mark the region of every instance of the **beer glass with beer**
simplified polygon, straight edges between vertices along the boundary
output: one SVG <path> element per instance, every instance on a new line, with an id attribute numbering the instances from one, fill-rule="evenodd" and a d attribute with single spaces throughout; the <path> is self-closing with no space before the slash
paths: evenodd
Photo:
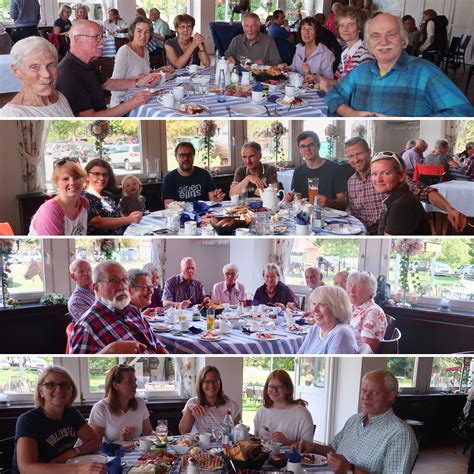
<path id="1" fill-rule="evenodd" d="M 206 315 L 207 315 L 206 321 L 207 323 L 207 331 L 213 332 L 214 331 L 215 323 L 215 310 L 210 308 L 208 308 L 207 311 Z"/>
<path id="2" fill-rule="evenodd" d="M 313 204 L 314 202 L 315 197 L 318 196 L 319 192 L 319 178 L 313 177 L 309 178 L 308 179 L 308 199 L 310 204 Z"/>
<path id="3" fill-rule="evenodd" d="M 158 420 L 157 423 L 156 432 L 157 440 L 159 444 L 163 444 L 166 443 L 168 434 L 168 420 Z"/>

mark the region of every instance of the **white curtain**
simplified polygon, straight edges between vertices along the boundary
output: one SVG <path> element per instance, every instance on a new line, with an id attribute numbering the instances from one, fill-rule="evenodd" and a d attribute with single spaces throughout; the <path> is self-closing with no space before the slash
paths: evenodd
<path id="1" fill-rule="evenodd" d="M 22 174 L 23 188 L 24 192 L 36 192 L 42 189 L 41 181 L 39 171 L 40 167 L 40 163 L 43 157 L 48 127 L 46 125 L 46 121 L 17 121 L 19 136 L 19 147 L 20 159 L 22 163 Z"/>
<path id="2" fill-rule="evenodd" d="M 463 136 L 466 123 L 466 121 L 456 120 L 448 120 L 446 123 L 446 137 L 445 137 L 449 144 L 451 154 L 454 154 L 456 149 L 458 148 L 459 143 Z"/>
<path id="3" fill-rule="evenodd" d="M 371 150 L 374 152 L 375 148 L 375 144 L 376 126 L 377 122 L 373 120 L 368 120 L 367 123 L 366 127 L 367 131 L 366 140 Z"/>
<path id="4" fill-rule="evenodd" d="M 166 239 L 160 238 L 162 239 L 153 239 L 153 244 L 151 247 L 151 260 L 158 268 L 161 285 L 163 287 L 166 280 L 166 272 L 165 268 L 166 260 L 166 248 L 167 244 Z"/>
<path id="5" fill-rule="evenodd" d="M 291 252 L 293 245 L 293 239 L 283 238 L 278 239 L 273 239 L 273 245 L 272 254 L 270 257 L 270 262 L 278 264 L 281 269 L 283 276 L 290 261 Z"/>
<path id="6" fill-rule="evenodd" d="M 183 397 L 188 398 L 196 396 L 195 389 L 196 380 L 197 376 L 197 357 L 177 357 L 173 359 L 174 363 L 175 373 L 179 375 L 179 392 Z"/>

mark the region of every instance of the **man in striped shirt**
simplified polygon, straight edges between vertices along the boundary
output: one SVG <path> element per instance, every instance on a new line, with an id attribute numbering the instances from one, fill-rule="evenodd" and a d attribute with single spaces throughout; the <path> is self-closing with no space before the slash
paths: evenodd
<path id="1" fill-rule="evenodd" d="M 92 269 L 90 264 L 86 260 L 76 259 L 70 264 L 69 269 L 71 279 L 76 282 L 76 286 L 68 301 L 68 310 L 74 322 L 78 321 L 91 307 L 95 301 L 95 295 L 92 286 Z"/>
<path id="2" fill-rule="evenodd" d="M 398 390 L 398 381 L 394 374 L 387 370 L 376 370 L 365 374 L 362 380 L 360 395 L 362 412 L 351 417 L 329 445 L 325 445 L 304 441 L 299 442 L 300 452 L 313 452 L 327 457 L 329 469 L 338 474 L 353 472 L 361 473 L 395 474 L 409 474 L 415 461 L 418 450 L 415 434 L 411 428 L 393 412 L 392 406 L 395 401 Z"/>

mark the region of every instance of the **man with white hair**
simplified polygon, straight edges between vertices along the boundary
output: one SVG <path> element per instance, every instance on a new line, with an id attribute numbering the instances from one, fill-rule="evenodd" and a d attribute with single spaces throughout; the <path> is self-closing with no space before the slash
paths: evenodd
<path id="1" fill-rule="evenodd" d="M 413 175 L 415 170 L 416 164 L 423 164 L 423 154 L 428 147 L 428 145 L 425 140 L 420 138 L 415 141 L 415 146 L 407 150 L 403 153 L 401 157 L 404 161 L 406 166 L 406 172 L 411 178 Z"/>
<path id="2" fill-rule="evenodd" d="M 306 269 L 304 273 L 306 284 L 310 289 L 310 292 L 316 288 L 324 285 L 323 278 L 323 274 L 319 268 L 314 266 L 311 266 Z M 309 304 L 309 300 L 306 296 L 304 306 L 304 311 L 310 311 L 311 309 Z"/>
<path id="3" fill-rule="evenodd" d="M 170 28 L 167 22 L 163 20 L 160 16 L 160 11 L 156 8 L 151 8 L 149 11 L 149 18 L 153 23 L 153 37 L 157 44 L 157 49 L 153 51 L 153 54 L 162 53 L 166 36 L 170 34 Z"/>
<path id="4" fill-rule="evenodd" d="M 168 279 L 165 283 L 163 297 L 163 305 L 166 307 L 170 306 L 186 308 L 196 304 L 201 304 L 210 300 L 205 296 L 203 284 L 199 281 L 194 279 L 197 267 L 193 258 L 189 257 L 184 257 L 181 261 L 180 265 L 181 273 Z"/>
<path id="5" fill-rule="evenodd" d="M 333 276 L 334 285 L 346 290 L 349 273 L 348 271 L 339 271 Z"/>
<path id="6" fill-rule="evenodd" d="M 70 264 L 69 268 L 70 278 L 76 282 L 76 286 L 68 301 L 68 311 L 72 318 L 73 322 L 77 322 L 91 307 L 95 301 L 95 294 L 93 290 L 92 275 L 92 269 L 90 264 L 86 260 L 80 259 L 76 259 Z"/>
<path id="7" fill-rule="evenodd" d="M 126 270 L 118 263 L 110 260 L 99 263 L 93 270 L 93 287 L 97 298 L 94 304 L 75 325 L 70 339 L 71 353 L 80 354 L 107 353 L 123 354 L 133 353 L 156 354 L 168 352 L 155 336 L 149 324 L 141 315 L 139 309 L 130 304 L 129 284 Z"/>
<path id="8" fill-rule="evenodd" d="M 415 461 L 418 449 L 416 438 L 412 429 L 393 412 L 392 406 L 397 396 L 398 388 L 398 381 L 392 372 L 385 370 L 376 370 L 366 373 L 362 379 L 360 394 L 360 401 L 362 408 L 362 412 L 352 416 L 329 445 L 325 445 L 304 441 L 298 443 L 300 451 L 316 453 L 327 457 L 329 469 L 337 474 L 350 472 L 365 473 L 383 473 L 410 474 Z"/>
<path id="9" fill-rule="evenodd" d="M 444 139 L 440 139 L 435 142 L 434 149 L 429 155 L 427 155 L 424 161 L 424 164 L 429 165 L 443 165 L 446 172 L 450 167 L 456 169 L 460 167 L 459 165 L 453 158 L 449 153 L 449 145 L 448 141 Z"/>
<path id="10" fill-rule="evenodd" d="M 93 21 L 87 20 L 81 20 L 74 23 L 68 33 L 71 44 L 70 49 L 59 64 L 58 69 L 57 89 L 65 95 L 75 115 L 89 117 L 95 116 L 100 117 L 112 117 L 121 116 L 146 103 L 151 97 L 148 92 L 138 92 L 129 99 L 111 108 L 107 108 L 103 92 L 104 90 L 115 91 L 123 91 L 135 87 L 151 87 L 157 84 L 161 78 L 161 74 L 151 74 L 125 79 L 115 79 L 102 77 L 99 71 L 90 64 L 92 60 L 101 57 L 105 39 L 103 35 L 102 27 Z"/>
<path id="11" fill-rule="evenodd" d="M 214 284 L 211 296 L 211 301 L 218 301 L 222 303 L 236 304 L 245 299 L 245 288 L 243 284 L 237 281 L 239 273 L 238 267 L 235 264 L 229 263 L 223 266 L 224 281 L 220 282 Z"/>
<path id="12" fill-rule="evenodd" d="M 330 112 L 342 116 L 474 116 L 474 108 L 453 82 L 435 65 L 423 59 L 408 55 L 403 49 L 407 44 L 407 34 L 400 18 L 386 13 L 381 13 L 367 20 L 364 31 L 364 40 L 368 49 L 375 56 L 375 61 L 370 61 L 354 69 L 328 91 L 326 101 Z"/>

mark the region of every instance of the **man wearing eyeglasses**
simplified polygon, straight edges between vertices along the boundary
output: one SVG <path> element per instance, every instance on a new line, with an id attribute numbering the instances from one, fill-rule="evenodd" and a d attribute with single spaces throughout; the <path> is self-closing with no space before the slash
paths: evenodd
<path id="1" fill-rule="evenodd" d="M 474 116 L 474 108 L 454 83 L 435 65 L 423 59 L 411 56 L 403 49 L 408 43 L 408 35 L 400 18 L 386 13 L 380 13 L 367 21 L 364 30 L 364 41 L 369 51 L 375 57 L 375 61 L 370 61 L 354 69 L 328 91 L 326 101 L 330 113 L 336 113 L 341 116 L 470 116 Z"/>
<path id="2" fill-rule="evenodd" d="M 76 286 L 68 301 L 68 311 L 72 318 L 73 322 L 77 322 L 91 307 L 95 301 L 95 295 L 93 290 L 92 275 L 92 268 L 88 261 L 81 259 L 76 259 L 69 265 L 69 271 L 71 279 L 76 282 Z"/>
<path id="3" fill-rule="evenodd" d="M 378 235 L 378 228 L 384 209 L 383 199 L 384 195 L 376 192 L 370 177 L 370 167 L 372 152 L 365 140 L 359 137 L 354 137 L 345 142 L 344 149 L 347 162 L 356 171 L 349 179 L 347 183 L 349 205 L 351 214 L 363 222 L 369 234 Z M 448 220 L 456 231 L 463 231 L 468 222 L 467 217 L 452 206 L 450 202 L 439 193 L 436 189 L 407 178 L 406 182 L 411 191 L 420 201 L 432 204 L 447 213 Z"/>
<path id="4" fill-rule="evenodd" d="M 65 95 L 75 115 L 86 117 L 112 117 L 124 115 L 135 108 L 145 104 L 151 97 L 149 92 L 138 92 L 128 100 L 108 109 L 104 97 L 104 90 L 115 91 L 123 91 L 135 87 L 151 87 L 157 84 L 161 78 L 161 74 L 149 74 L 143 77 L 138 77 L 127 79 L 115 79 L 102 77 L 101 72 L 91 65 L 92 59 L 101 58 L 105 40 L 101 26 L 92 21 L 86 20 L 77 21 L 71 28 L 69 34 L 71 45 L 69 50 L 58 66 L 57 89 Z"/>
<path id="5" fill-rule="evenodd" d="M 387 370 L 375 370 L 365 374 L 362 380 L 360 395 L 360 401 L 362 412 L 350 417 L 341 430 L 329 445 L 325 445 L 304 441 L 298 443 L 299 450 L 304 453 L 316 453 L 327 457 L 329 469 L 336 474 L 349 473 L 385 473 L 410 474 L 418 451 L 417 441 L 413 430 L 404 421 L 395 415 L 392 406 L 396 399 L 398 391 L 398 381 L 394 374 Z"/>
<path id="6" fill-rule="evenodd" d="M 318 193 L 320 206 L 338 209 L 345 209 L 346 205 L 346 194 L 347 188 L 346 181 L 339 165 L 331 161 L 324 159 L 319 156 L 320 142 L 318 135 L 312 131 L 305 131 L 297 136 L 297 143 L 300 154 L 304 160 L 303 164 L 294 169 L 291 187 L 293 193 L 289 193 L 285 198 L 288 201 L 292 201 L 295 192 L 308 200 L 309 197 L 308 184 L 308 178 L 319 178 L 319 186 Z"/>
<path id="7" fill-rule="evenodd" d="M 119 263 L 112 261 L 105 261 L 98 264 L 93 270 L 93 286 L 96 296 L 96 300 L 92 306 L 75 325 L 70 339 L 71 353 L 78 354 L 110 353 L 117 354 L 154 354 L 167 353 L 166 349 L 156 337 L 146 319 L 141 315 L 140 310 L 130 303 L 130 296 L 128 278 L 126 271 Z"/>

